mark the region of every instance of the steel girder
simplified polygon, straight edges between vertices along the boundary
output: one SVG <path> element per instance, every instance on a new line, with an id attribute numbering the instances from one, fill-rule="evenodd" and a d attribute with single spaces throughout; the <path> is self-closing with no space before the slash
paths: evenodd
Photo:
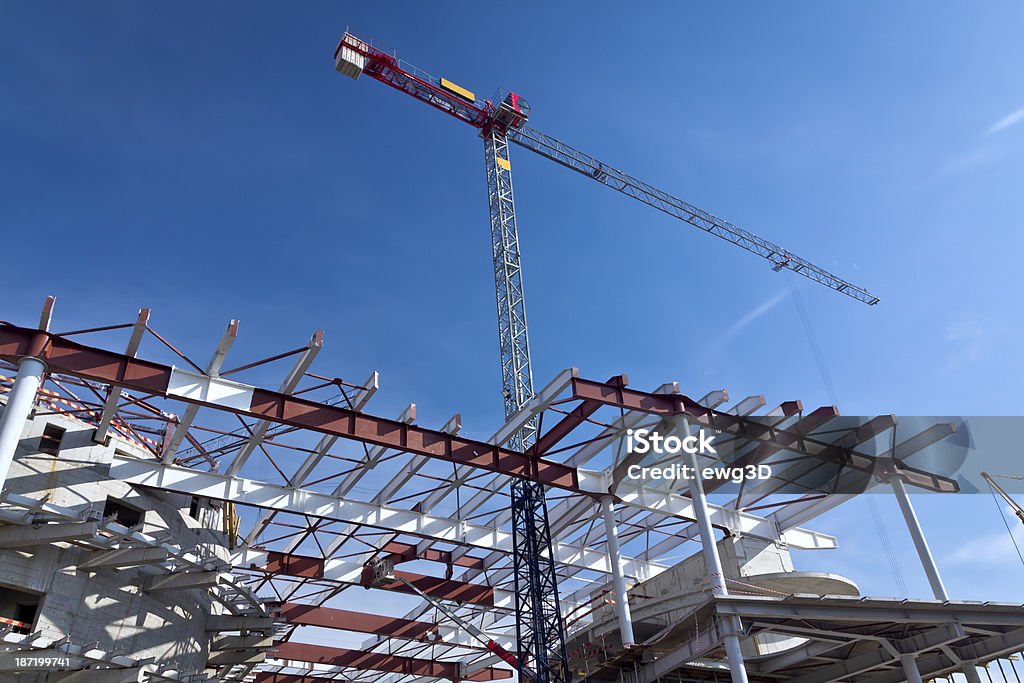
<path id="1" fill-rule="evenodd" d="M 853 448 L 776 428 L 751 419 L 707 408 L 690 398 L 681 394 L 659 395 L 610 384 L 576 378 L 572 380 L 573 397 L 579 400 L 594 401 L 607 405 L 659 415 L 689 415 L 694 424 L 719 432 L 813 458 L 843 465 L 845 469 L 870 474 L 882 474 L 880 467 L 886 468 L 886 474 L 899 474 L 907 483 L 936 492 L 956 492 L 960 488 L 955 480 L 905 465 L 892 454 L 877 457 L 864 454 Z"/>
<path id="2" fill-rule="evenodd" d="M 420 659 L 411 657 L 299 643 L 288 641 L 277 646 L 276 658 L 285 661 L 290 660 L 326 664 L 331 666 L 409 675 L 420 675 L 464 681 L 491 681 L 511 678 L 513 671 L 502 668 L 488 668 L 466 675 L 461 662 L 440 661 L 433 659 Z M 289 681 L 302 681 L 304 676 L 293 677 L 269 674 L 257 674 L 256 683 L 285 683 Z"/>
<path id="3" fill-rule="evenodd" d="M 539 482 L 580 493 L 578 474 L 574 468 L 517 451 L 437 431 L 365 414 L 346 408 L 288 395 L 87 346 L 44 331 L 4 325 L 0 327 L 0 358 L 36 357 L 45 362 L 49 370 L 147 393 L 312 431 L 352 439 L 401 451 L 449 461 Z"/>
<path id="4" fill-rule="evenodd" d="M 237 569 L 269 574 L 291 576 L 303 579 L 353 586 L 367 586 L 372 579 L 365 563 L 369 555 L 353 560 L 327 559 L 293 555 L 272 551 L 253 550 L 247 548 L 235 551 L 229 557 L 229 562 Z M 469 583 L 465 581 L 411 573 L 396 570 L 396 576 L 408 580 L 425 593 L 437 599 L 492 608 L 506 613 L 512 609 L 513 598 L 511 592 L 480 584 Z M 397 580 L 377 587 L 386 590 L 411 594 L 416 593 Z"/>
<path id="5" fill-rule="evenodd" d="M 233 502 L 237 504 L 378 528 L 383 530 L 504 552 L 514 552 L 514 536 L 495 526 L 473 524 L 445 517 L 340 498 L 306 489 L 295 489 L 227 475 L 165 465 L 119 454 L 114 456 L 110 471 L 111 476 L 132 485 Z M 611 569 L 607 554 L 580 544 L 558 542 L 547 545 L 553 562 L 609 574 Z M 647 576 L 659 573 L 667 567 L 653 563 L 637 566 L 628 558 L 623 558 L 630 575 Z"/>

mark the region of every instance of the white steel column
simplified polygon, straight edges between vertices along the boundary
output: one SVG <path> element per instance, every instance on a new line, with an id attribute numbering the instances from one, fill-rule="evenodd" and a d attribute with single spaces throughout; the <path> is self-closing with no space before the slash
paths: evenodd
<path id="1" fill-rule="evenodd" d="M 893 490 L 932 590 L 935 598 L 942 601 L 948 601 L 949 597 L 917 516 L 902 479 L 898 474 L 890 478 L 890 484 Z M 969 683 L 981 683 L 980 678 L 977 673 L 975 664 L 965 662 L 961 668 Z M 903 666 L 906 672 L 906 661 Z"/>
<path id="2" fill-rule="evenodd" d="M 690 467 L 689 490 L 693 503 L 707 568 L 711 579 L 713 596 L 724 597 L 728 595 L 724 573 L 715 538 L 702 481 L 699 472 L 700 468 L 696 454 L 683 451 L 686 463 Z M 738 617 L 731 617 L 723 620 L 723 642 L 726 650 L 732 683 L 748 683 L 739 637 L 741 626 Z M 689 421 L 682 415 L 675 417 L 676 430 L 681 438 L 690 434 Z"/>
<path id="3" fill-rule="evenodd" d="M 40 359 L 25 357 L 20 362 L 18 371 L 0 420 L 0 489 L 2 491 L 26 422 L 29 416 L 46 367 Z"/>
<path id="4" fill-rule="evenodd" d="M 890 478 L 890 483 L 894 492 L 923 567 L 932 589 L 935 598 L 946 602 L 949 598 L 935 562 L 914 509 L 907 493 L 901 477 L 897 475 Z"/>
<path id="5" fill-rule="evenodd" d="M 903 654 L 900 658 L 903 670 L 906 677 L 907 683 L 923 683 L 920 672 L 913 654 Z"/>
<path id="6" fill-rule="evenodd" d="M 620 634 L 624 646 L 634 644 L 635 642 L 626 584 L 622 568 L 620 547 L 617 535 L 617 527 L 614 516 L 613 497 L 604 495 L 601 499 L 601 504 L 606 532 L 607 546 L 612 577 L 613 591 L 619 622 Z"/>
<path id="7" fill-rule="evenodd" d="M 962 666 L 961 671 L 964 673 L 968 683 L 982 683 L 980 676 L 977 670 L 977 662 L 964 662 Z"/>

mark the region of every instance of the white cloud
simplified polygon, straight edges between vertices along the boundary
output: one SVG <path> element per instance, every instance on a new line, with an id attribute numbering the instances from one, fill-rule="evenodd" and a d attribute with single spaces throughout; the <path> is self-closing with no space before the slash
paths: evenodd
<path id="1" fill-rule="evenodd" d="M 945 338 L 953 347 L 948 360 L 949 366 L 955 368 L 974 364 L 984 360 L 989 357 L 1001 334 L 1002 330 L 1001 323 L 985 316 L 974 315 L 953 320 L 946 328 Z"/>
<path id="2" fill-rule="evenodd" d="M 990 563 L 995 564 L 1003 562 L 1019 563 L 1020 559 L 1017 553 L 1017 546 L 1024 552 L 1024 525 L 1019 520 L 1009 506 L 1005 506 L 1002 513 L 1011 526 L 1012 536 L 1004 530 L 1000 532 L 976 537 L 963 544 L 946 559 L 949 563 L 976 565 L 980 563 Z"/>
<path id="3" fill-rule="evenodd" d="M 786 295 L 786 291 L 782 291 L 758 305 L 736 321 L 729 328 L 724 334 L 723 338 L 727 339 L 732 337 L 745 327 L 770 311 L 783 301 Z"/>
<path id="4" fill-rule="evenodd" d="M 1010 128 L 1023 121 L 1024 121 L 1024 107 L 1021 107 L 1000 119 L 990 126 L 985 133 L 986 136 L 994 135 Z"/>
<path id="5" fill-rule="evenodd" d="M 730 325 L 726 330 L 716 337 L 708 337 L 709 342 L 702 351 L 700 358 L 700 365 L 710 369 L 711 364 L 723 351 L 729 341 L 735 337 L 745 328 L 761 317 L 765 315 L 781 303 L 786 298 L 786 291 L 784 290 L 770 297 L 750 310 Z"/>

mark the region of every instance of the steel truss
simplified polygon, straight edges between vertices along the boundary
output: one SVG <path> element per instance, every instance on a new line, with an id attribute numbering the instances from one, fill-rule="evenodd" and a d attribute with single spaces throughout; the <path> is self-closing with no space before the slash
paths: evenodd
<path id="1" fill-rule="evenodd" d="M 871 471 L 879 462 L 934 490 L 949 490 L 950 483 L 904 467 L 899 461 L 949 433 L 933 428 L 881 452 L 868 449 L 866 441 L 895 427 L 890 415 L 848 424 L 830 407 L 805 412 L 799 402 L 787 401 L 761 415 L 751 415 L 767 406 L 763 397 L 750 397 L 732 404 L 721 389 L 693 401 L 670 382 L 648 392 L 630 389 L 625 376 L 598 383 L 567 369 L 538 392 L 485 442 L 458 436 L 457 418 L 438 430 L 417 426 L 410 408 L 397 419 L 380 419 L 364 411 L 378 384 L 375 373 L 361 385 L 315 375 L 306 367 L 298 384 L 290 371 L 280 391 L 266 391 L 245 383 L 246 372 L 264 361 L 217 373 L 187 372 L 153 360 L 143 336 L 141 353 L 116 353 L 83 344 L 87 330 L 64 335 L 0 324 L 0 357 L 15 362 L 29 355 L 41 358 L 50 369 L 37 400 L 37 418 L 60 413 L 89 430 L 106 420 L 113 475 L 136 487 L 234 501 L 242 519 L 238 545 L 228 560 L 236 576 L 264 600 L 308 607 L 346 607 L 344 591 L 367 585 L 366 562 L 388 556 L 398 564 L 420 559 L 443 569 L 433 574 L 395 571 L 505 646 L 514 646 L 516 590 L 514 517 L 543 511 L 508 503 L 509 483 L 515 480 L 551 487 L 546 535 L 532 540 L 550 561 L 561 586 L 560 602 L 547 603 L 574 633 L 585 625 L 610 576 L 603 524 L 594 525 L 600 493 L 615 495 L 621 544 L 633 557 L 622 557 L 625 576 L 640 582 L 666 569 L 666 557 L 690 536 L 685 525 L 693 519 L 692 500 L 672 489 L 622 480 L 622 469 L 637 458 L 620 447 L 626 429 L 654 426 L 680 413 L 736 442 L 732 462 L 787 462 L 782 478 L 793 479 L 839 463 Z M 736 510 L 775 492 L 760 483 L 711 511 L 712 522 L 727 534 L 751 536 L 792 547 L 829 548 L 836 539 L 796 527 L 842 501 L 842 496 L 816 496 L 786 504 L 768 516 Z M 467 676 L 501 664 L 424 606 L 410 612 L 408 620 L 437 625 L 442 639 L 429 643 L 385 631 L 372 633 L 362 650 L 414 659 L 467 660 Z M 378 660 L 339 656 L 337 667 L 306 663 L 308 675 L 326 674 L 385 683 L 425 683 L 435 677 L 357 670 Z M 53 512 L 44 507 L 30 514 L 0 506 L 0 523 L 30 524 Z M 526 452 L 504 446 L 526 423 L 544 426 Z M 274 625 L 277 642 L 301 641 L 298 619 Z M 293 675 L 303 662 L 268 660 L 258 671 Z M 199 367 L 158 335 L 160 353 L 180 358 L 174 364 Z M 304 366 L 310 343 L 267 360 L 289 358 Z M 45 528 L 54 540 L 90 530 Z M 0 532 L 0 542 L 18 543 L 19 529 Z M 172 438 L 184 446 L 166 463 L 166 451 Z M 249 454 L 236 475 L 228 471 L 240 452 Z M 181 407 L 195 420 L 181 434 Z M 9 373 L 0 372 L 0 394 L 10 386 Z M 117 562 L 133 559 L 111 554 L 96 561 Z M 135 332 L 138 322 L 113 327 Z M 402 591 L 392 583 L 375 589 Z"/>

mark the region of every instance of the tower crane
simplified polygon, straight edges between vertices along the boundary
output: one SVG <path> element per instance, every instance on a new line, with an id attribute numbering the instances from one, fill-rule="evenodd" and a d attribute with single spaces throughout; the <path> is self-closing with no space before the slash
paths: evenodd
<path id="1" fill-rule="evenodd" d="M 519 412 L 534 395 L 520 253 L 513 194 L 509 146 L 511 142 L 766 259 L 775 271 L 786 269 L 871 306 L 878 303 L 879 298 L 775 244 L 600 161 L 526 125 L 532 111 L 526 99 L 517 93 L 500 91 L 489 100 L 481 100 L 475 93 L 444 77 L 435 77 L 365 40 L 345 32 L 334 52 L 336 70 L 356 80 L 364 74 L 474 127 L 483 140 L 490 218 L 493 270 L 495 280 L 503 396 L 506 419 Z M 516 603 L 516 636 L 520 663 L 530 662 L 534 683 L 566 683 L 570 680 L 543 484 L 516 479 L 511 486 L 514 576 Z M 535 446 L 538 425 L 531 420 L 509 439 L 509 447 L 526 452 Z"/>

